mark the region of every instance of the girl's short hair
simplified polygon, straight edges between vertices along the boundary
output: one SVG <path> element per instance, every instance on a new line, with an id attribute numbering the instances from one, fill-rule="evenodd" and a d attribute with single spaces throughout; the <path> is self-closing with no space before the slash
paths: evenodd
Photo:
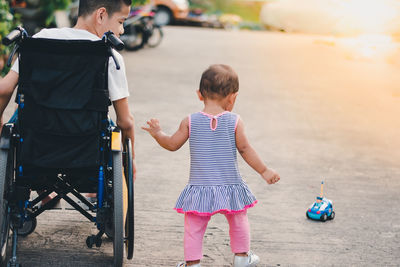
<path id="1" fill-rule="evenodd" d="M 216 99 L 217 98 L 223 98 L 229 95 L 229 94 L 238 92 L 239 88 L 239 83 L 238 76 L 235 72 L 230 66 L 222 64 L 214 64 L 204 71 L 201 78 L 199 91 L 204 98 Z"/>
<path id="2" fill-rule="evenodd" d="M 106 8 L 107 12 L 111 17 L 115 12 L 119 12 L 121 10 L 122 4 L 128 5 L 129 7 L 132 3 L 132 0 L 80 0 L 79 3 L 78 17 L 89 15 L 93 13 L 96 10 L 102 7 Z"/>

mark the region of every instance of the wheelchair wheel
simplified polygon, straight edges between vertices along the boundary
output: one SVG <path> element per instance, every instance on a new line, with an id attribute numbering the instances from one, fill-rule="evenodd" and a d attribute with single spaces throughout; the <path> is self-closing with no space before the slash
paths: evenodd
<path id="1" fill-rule="evenodd" d="M 124 172 L 126 181 L 128 197 L 128 208 L 125 223 L 125 244 L 127 252 L 127 259 L 133 259 L 134 243 L 134 190 L 133 177 L 132 154 L 132 147 L 131 140 L 127 139 L 124 143 Z"/>
<path id="2" fill-rule="evenodd" d="M 4 198 L 6 191 L 8 187 L 8 180 L 7 178 L 9 174 L 7 170 L 9 165 L 8 162 L 8 154 L 9 156 L 8 150 L 4 150 L 0 148 L 0 266 L 4 266 L 7 259 L 7 253 L 9 240 L 10 226 L 10 215 L 8 211 L 8 201 Z"/>
<path id="3" fill-rule="evenodd" d="M 124 244 L 123 221 L 123 187 L 122 156 L 122 151 L 113 151 L 113 220 L 114 226 L 113 237 L 114 259 L 114 266 L 118 267 L 122 266 L 123 262 L 124 250 Z"/>

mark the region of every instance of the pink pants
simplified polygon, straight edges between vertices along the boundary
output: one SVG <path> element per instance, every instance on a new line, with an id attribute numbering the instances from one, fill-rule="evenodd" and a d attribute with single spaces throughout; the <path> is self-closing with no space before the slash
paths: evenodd
<path id="1" fill-rule="evenodd" d="M 184 255 L 185 261 L 193 261 L 201 259 L 203 257 L 202 248 L 203 238 L 209 221 L 212 216 L 201 216 L 190 213 L 185 213 L 184 238 Z M 250 248 L 250 230 L 247 215 L 247 210 L 241 212 L 230 214 L 225 214 L 230 228 L 229 232 L 231 249 L 233 253 L 239 253 L 248 252 Z"/>

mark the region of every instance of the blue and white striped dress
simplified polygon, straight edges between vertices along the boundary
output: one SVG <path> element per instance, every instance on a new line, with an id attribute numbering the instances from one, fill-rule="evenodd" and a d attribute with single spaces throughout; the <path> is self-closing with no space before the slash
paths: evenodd
<path id="1" fill-rule="evenodd" d="M 189 182 L 180 195 L 174 209 L 181 213 L 193 213 L 208 216 L 217 213 L 233 213 L 242 211 L 250 207 L 254 206 L 257 200 L 243 180 L 238 170 L 235 133 L 239 115 L 227 111 L 215 116 L 202 112 L 194 113 L 189 116 L 189 138 L 191 161 Z"/>

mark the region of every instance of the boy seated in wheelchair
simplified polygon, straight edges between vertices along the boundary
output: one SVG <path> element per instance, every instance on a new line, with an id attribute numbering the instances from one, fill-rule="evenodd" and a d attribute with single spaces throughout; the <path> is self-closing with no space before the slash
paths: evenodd
<path id="1" fill-rule="evenodd" d="M 72 28 L 48 29 L 43 29 L 33 37 L 42 38 L 55 39 L 78 40 L 89 40 L 93 41 L 100 40 L 105 32 L 111 31 L 118 37 L 124 32 L 123 23 L 130 13 L 131 0 L 80 0 L 79 7 L 79 11 L 77 24 Z M 132 141 L 132 151 L 134 151 L 133 146 L 134 142 L 134 119 L 129 109 L 128 99 L 129 93 L 123 58 L 118 52 L 113 51 L 120 65 L 121 69 L 117 70 L 114 60 L 110 58 L 108 70 L 108 87 L 110 100 L 112 101 L 116 116 L 116 124 L 121 129 L 123 138 L 130 138 Z M 18 83 L 19 75 L 19 65 L 17 60 L 14 64 L 11 70 L 0 82 L 0 131 L 3 124 L 2 116 Z M 133 162 L 133 174 L 134 180 L 136 169 L 134 159 Z M 51 197 L 43 200 L 43 204 L 51 199 Z"/>

